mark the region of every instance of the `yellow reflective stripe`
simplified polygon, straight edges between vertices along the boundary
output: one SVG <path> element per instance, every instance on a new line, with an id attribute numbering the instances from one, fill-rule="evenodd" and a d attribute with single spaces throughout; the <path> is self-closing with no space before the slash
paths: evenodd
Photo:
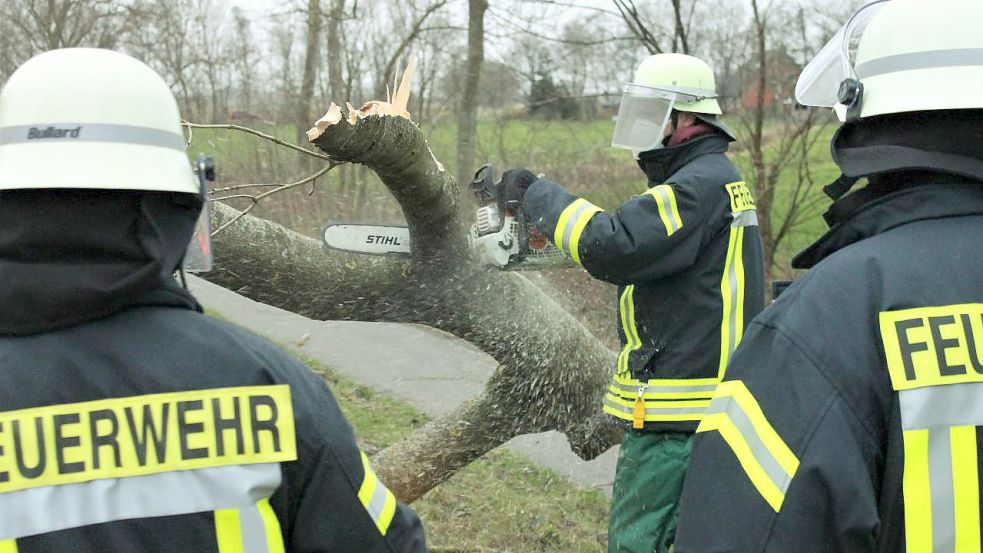
<path id="1" fill-rule="evenodd" d="M 15 539 L 9 539 L 5 540 L 0 540 L 0 553 L 18 553 L 18 548 Z"/>
<path id="2" fill-rule="evenodd" d="M 622 294 L 619 305 L 620 309 L 622 328 L 626 338 L 626 343 L 619 356 L 617 373 L 624 373 L 629 370 L 629 353 L 641 347 L 641 342 L 637 331 L 634 314 L 634 303 L 633 299 L 634 285 L 627 285 Z"/>
<path id="3" fill-rule="evenodd" d="M 602 211 L 599 207 L 592 205 L 585 209 L 573 224 L 573 226 L 569 240 L 569 253 L 576 263 L 581 264 L 579 248 L 579 241 L 586 226 L 595 214 Z"/>
<path id="4" fill-rule="evenodd" d="M 726 413 L 715 413 L 705 416 L 696 432 L 718 431 L 735 455 L 745 473 L 758 491 L 775 512 L 779 512 L 784 500 L 784 494 L 775 484 L 755 458 L 747 441 L 731 420 Z"/>
<path id="5" fill-rule="evenodd" d="M 267 542 L 267 549 L 269 553 L 285 553 L 285 546 L 279 521 L 269 502 L 269 498 L 265 498 L 257 503 L 257 508 L 263 521 Z"/>
<path id="6" fill-rule="evenodd" d="M 20 466 L 1 467 L 6 477 L 0 483 L 0 493 L 39 487 L 223 466 L 291 461 L 297 458 L 295 429 L 289 385 L 268 385 L 197 390 L 123 397 L 0 412 L 0 446 L 9 451 L 20 450 L 27 462 Z M 56 435 L 61 437 L 63 445 L 54 448 Z"/>
<path id="7" fill-rule="evenodd" d="M 720 355 L 718 371 L 718 377 L 722 380 L 731 355 L 736 348 L 743 334 L 744 289 L 745 277 L 743 262 L 743 247 L 744 227 L 733 227 L 730 231 L 730 239 L 721 281 L 722 312 Z"/>
<path id="8" fill-rule="evenodd" d="M 893 388 L 897 390 L 906 390 L 931 386 L 978 382 L 983 382 L 983 303 L 973 303 L 917 308 L 879 313 L 880 333 Z M 972 370 L 951 370 L 957 367 L 972 368 Z"/>
<path id="9" fill-rule="evenodd" d="M 646 193 L 652 196 L 656 203 L 660 218 L 667 232 L 667 236 L 670 236 L 680 229 L 683 225 L 678 209 L 673 188 L 670 185 L 664 184 L 651 188 Z"/>
<path id="10" fill-rule="evenodd" d="M 696 386 L 711 385 L 715 386 L 720 383 L 716 377 L 711 378 L 675 379 L 651 379 L 644 382 L 645 386 Z M 632 385 L 637 386 L 644 383 L 642 381 L 633 378 L 628 374 L 615 375 L 615 381 L 627 385 Z"/>
<path id="11" fill-rule="evenodd" d="M 672 412 L 668 413 L 660 412 L 652 412 L 652 407 L 646 406 L 645 409 L 644 422 L 698 422 L 705 416 L 705 408 L 677 409 L 678 412 Z M 633 422 L 633 409 L 622 404 L 617 404 L 610 401 L 612 399 L 609 395 L 605 400 L 603 407 L 603 412 L 612 416 L 629 422 Z"/>
<path id="12" fill-rule="evenodd" d="M 904 453 L 903 492 L 905 517 L 906 553 L 932 553 L 932 535 L 931 496 L 928 457 L 928 430 L 904 431 Z"/>
<path id="13" fill-rule="evenodd" d="M 243 547 L 239 511 L 236 509 L 223 509 L 214 511 L 214 519 L 216 539 L 219 553 L 243 553 Z"/>
<path id="14" fill-rule="evenodd" d="M 394 496 L 378 478 L 372 469 L 364 452 L 360 452 L 364 471 L 364 478 L 358 493 L 358 498 L 376 525 L 382 535 L 386 535 L 395 513 L 396 507 L 396 500 Z"/>
<path id="15" fill-rule="evenodd" d="M 731 213 L 737 213 L 750 210 L 754 210 L 756 207 L 753 195 L 746 185 L 745 181 L 739 181 L 724 185 L 730 197 Z"/>
<path id="16" fill-rule="evenodd" d="M 976 426 L 957 426 L 950 429 L 953 480 L 952 484 L 955 508 L 955 552 L 981 551 L 981 525 L 979 475 Z"/>
<path id="17" fill-rule="evenodd" d="M 716 397 L 732 396 L 750 420 L 756 432 L 768 450 L 786 472 L 790 475 L 794 475 L 799 465 L 798 459 L 767 420 L 758 403 L 741 380 L 720 383 Z"/>
<path id="18" fill-rule="evenodd" d="M 693 412 L 699 412 L 700 409 L 705 410 L 710 404 L 710 399 L 704 399 L 692 400 L 684 399 L 675 399 L 671 400 L 654 400 L 645 402 L 646 408 L 679 409 L 684 408 L 693 409 Z M 613 394 L 609 394 L 608 399 L 620 405 L 627 407 L 633 407 L 634 401 L 625 399 Z"/>
<path id="19" fill-rule="evenodd" d="M 739 227 L 737 233 L 738 235 L 736 239 L 737 249 L 733 260 L 737 281 L 737 286 L 735 296 L 735 321 L 734 328 L 735 332 L 734 345 L 734 350 L 739 345 L 743 337 L 744 325 L 743 319 L 744 315 L 745 291 L 745 273 L 743 261 L 743 247 L 745 227 Z M 723 379 L 723 374 L 721 373 L 719 378 Z M 729 354 L 733 354 L 733 349 Z"/>
<path id="20" fill-rule="evenodd" d="M 784 501 L 785 493 L 799 466 L 798 459 L 766 419 L 759 405 L 742 381 L 728 381 L 720 384 L 706 415 L 696 432 L 718 431 L 730 447 L 751 482 L 770 506 L 778 513 Z"/>
<path id="21" fill-rule="evenodd" d="M 566 251 L 563 238 L 570 218 L 577 209 L 588 202 L 582 198 L 577 198 L 562 211 L 557 223 L 554 233 L 553 243 L 562 251 Z"/>

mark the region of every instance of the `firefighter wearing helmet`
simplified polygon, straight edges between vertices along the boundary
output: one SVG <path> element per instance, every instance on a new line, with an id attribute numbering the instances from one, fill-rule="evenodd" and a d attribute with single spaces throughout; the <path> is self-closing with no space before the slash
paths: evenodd
<path id="1" fill-rule="evenodd" d="M 190 242 L 207 261 L 208 245 L 200 236 L 192 240 L 205 198 L 187 158 L 177 105 L 165 82 L 145 64 L 115 51 L 65 48 L 40 54 L 16 70 L 0 93 L 0 351 L 0 546 L 1 552 L 214 551 L 223 552 L 426 551 L 419 519 L 378 480 L 328 388 L 312 372 L 266 340 L 204 315 L 197 301 L 172 277 L 187 257 Z"/>
<path id="2" fill-rule="evenodd" d="M 834 108 L 843 123 L 832 140 L 832 154 L 843 175 L 824 190 L 835 200 L 824 216 L 831 229 L 794 259 L 793 266 L 810 270 L 752 323 L 700 425 L 681 503 L 682 512 L 676 549 L 680 553 L 727 552 L 973 553 L 981 551 L 981 473 L 983 462 L 983 154 L 983 3 L 978 0 L 892 0 L 872 3 L 860 9 L 801 74 L 795 90 L 800 103 Z"/>
<path id="3" fill-rule="evenodd" d="M 621 349 L 602 408 L 613 423 L 625 428 L 615 479 L 608 540 L 610 552 L 667 552 L 672 544 L 678 503 L 693 437 L 746 325 L 763 307 L 763 258 L 753 195 L 725 153 L 734 136 L 720 120 L 713 72 L 702 60 L 683 54 L 657 54 L 642 60 L 633 81 L 625 85 L 612 142 L 614 147 L 631 151 L 647 182 L 636 195 L 610 213 L 525 169 L 514 169 L 503 174 L 503 205 L 519 205 L 519 211 L 594 277 L 616 285 Z"/>

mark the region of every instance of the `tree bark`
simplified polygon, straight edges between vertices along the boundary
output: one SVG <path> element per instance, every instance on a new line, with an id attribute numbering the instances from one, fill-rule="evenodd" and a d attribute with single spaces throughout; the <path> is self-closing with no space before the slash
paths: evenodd
<path id="1" fill-rule="evenodd" d="M 517 435 L 557 429 L 567 435 L 574 450 L 584 458 L 595 457 L 617 441 L 616 431 L 599 423 L 598 411 L 616 356 L 564 309 L 523 274 L 478 267 L 468 256 L 463 223 L 458 213 L 456 184 L 432 155 L 421 132 L 407 118 L 388 116 L 371 116 L 352 124 L 345 119 L 329 128 L 313 143 L 336 160 L 360 163 L 376 172 L 401 205 L 410 228 L 413 253 L 411 260 L 349 255 L 323 251 L 319 243 L 267 221 L 247 216 L 215 237 L 216 271 L 206 274 L 207 279 L 251 298 L 314 318 L 422 323 L 452 333 L 478 346 L 501 363 L 482 395 L 377 455 L 376 467 L 401 501 L 412 501 L 482 454 Z M 218 204 L 212 206 L 215 223 L 219 225 L 237 213 L 233 208 Z"/>
<path id="2" fill-rule="evenodd" d="M 481 70 L 484 58 L 484 15 L 488 5 L 487 0 L 469 0 L 468 54 L 465 80 L 463 94 L 461 99 L 458 122 L 457 167 L 457 180 L 462 183 L 469 182 L 475 170 L 475 150 L 477 134 L 477 113 Z"/>

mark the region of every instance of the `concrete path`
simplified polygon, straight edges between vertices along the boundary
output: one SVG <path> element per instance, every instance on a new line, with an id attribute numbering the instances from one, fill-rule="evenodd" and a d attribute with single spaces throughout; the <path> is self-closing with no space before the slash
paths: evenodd
<path id="1" fill-rule="evenodd" d="M 480 392 L 497 364 L 493 359 L 470 344 L 446 333 L 420 325 L 339 321 L 317 321 L 249 299 L 195 277 L 189 277 L 189 288 L 203 305 L 224 315 L 238 324 L 286 345 L 307 357 L 315 359 L 360 383 L 392 397 L 405 401 L 422 411 L 434 416 L 445 414 Z M 505 445 L 531 460 L 569 478 L 578 487 L 597 490 L 610 498 L 617 455 L 616 447 L 590 462 L 584 462 L 571 451 L 565 437 L 557 431 L 516 437 Z"/>

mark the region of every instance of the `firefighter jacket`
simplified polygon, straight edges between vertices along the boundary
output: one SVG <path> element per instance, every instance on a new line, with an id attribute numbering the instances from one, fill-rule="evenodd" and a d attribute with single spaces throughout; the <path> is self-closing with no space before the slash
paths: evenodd
<path id="1" fill-rule="evenodd" d="M 980 469 L 983 464 L 983 264 L 980 239 L 983 234 L 983 182 L 968 183 L 958 177 L 936 176 L 871 200 L 837 222 L 825 236 L 799 256 L 796 266 L 813 269 L 795 282 L 751 324 L 699 428 L 681 502 L 676 551 L 683 553 L 731 552 L 858 553 L 968 553 L 981 551 Z"/>
<path id="2" fill-rule="evenodd" d="M 237 327 L 204 315 L 194 298 L 169 276 L 188 240 L 195 217 L 177 223 L 158 205 L 129 206 L 129 199 L 103 193 L 94 197 L 43 196 L 48 223 L 40 223 L 38 193 L 0 192 L 0 386 L 0 553 L 195 551 L 204 553 L 367 552 L 425 552 L 421 523 L 377 478 L 328 388 L 320 378 L 272 344 Z M 168 235 L 183 226 L 182 240 L 171 240 Z"/>
<path id="3" fill-rule="evenodd" d="M 728 139 L 714 133 L 643 155 L 640 165 L 650 179 L 648 191 L 623 203 L 615 212 L 607 213 L 585 199 L 574 196 L 552 182 L 540 179 L 526 191 L 523 208 L 526 217 L 596 278 L 618 285 L 620 351 L 613 381 L 604 400 L 604 411 L 621 423 L 637 429 L 693 432 L 701 418 L 747 323 L 761 310 L 763 301 L 762 250 L 753 195 L 727 156 Z"/>

